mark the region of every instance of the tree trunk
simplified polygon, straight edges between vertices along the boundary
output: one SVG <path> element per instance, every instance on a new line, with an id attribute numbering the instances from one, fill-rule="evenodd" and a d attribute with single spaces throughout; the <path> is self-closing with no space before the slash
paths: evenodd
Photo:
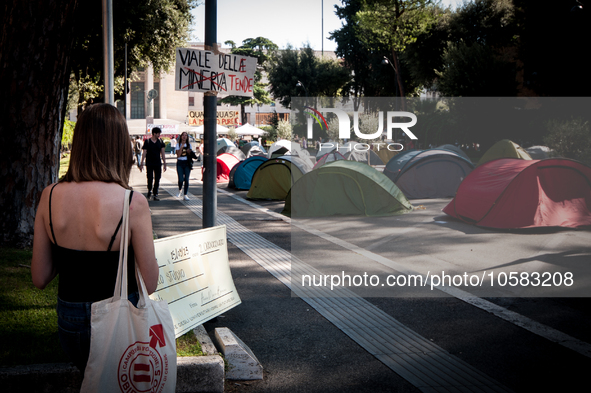
<path id="1" fill-rule="evenodd" d="M 400 73 L 401 69 L 398 57 L 396 51 L 392 50 L 392 53 L 394 65 L 396 71 L 396 75 L 399 93 L 400 100 L 401 102 L 400 109 L 403 111 L 407 110 L 406 109 L 405 94 L 405 90 L 403 80 Z"/>
<path id="2" fill-rule="evenodd" d="M 405 91 L 403 82 L 402 78 L 400 74 L 400 69 L 401 69 L 398 57 L 396 51 L 392 50 L 392 53 L 394 65 L 396 71 L 396 75 L 398 86 L 399 94 L 400 98 L 405 96 Z"/>
<path id="3" fill-rule="evenodd" d="M 245 125 L 248 123 L 247 119 L 247 115 L 245 109 L 246 105 L 242 103 L 240 104 L 241 112 L 241 125 Z M 238 128 L 237 126 L 236 128 Z"/>
<path id="4" fill-rule="evenodd" d="M 0 143 L 2 147 L 0 159 L 0 238 L 3 244 L 26 248 L 32 244 L 34 221 L 36 210 L 42 190 L 57 179 L 60 143 L 67 101 L 70 65 L 69 58 L 74 39 L 73 29 L 78 0 L 6 0 L 0 8 L 0 25 L 2 29 L 0 36 Z"/>

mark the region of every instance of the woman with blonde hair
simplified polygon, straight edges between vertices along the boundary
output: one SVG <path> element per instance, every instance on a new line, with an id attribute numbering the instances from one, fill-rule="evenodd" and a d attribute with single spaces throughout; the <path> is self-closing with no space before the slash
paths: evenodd
<path id="1" fill-rule="evenodd" d="M 31 271 L 34 285 L 43 290 L 58 274 L 59 278 L 57 310 L 59 336 L 62 347 L 76 366 L 83 372 L 87 363 L 90 345 L 90 315 L 92 303 L 113 296 L 118 267 L 123 205 L 126 190 L 130 189 L 129 178 L 133 162 L 132 151 L 129 147 L 129 135 L 125 119 L 116 108 L 108 104 L 96 104 L 87 108 L 80 116 L 75 126 L 70 164 L 64 179 L 47 187 L 42 193 L 35 220 L 33 252 Z M 157 288 L 158 268 L 155 256 L 151 218 L 147 200 L 141 193 L 132 192 L 130 198 L 129 228 L 130 238 L 128 253 L 129 300 L 136 306 L 138 299 L 135 265 L 139 267 L 149 294 Z"/>

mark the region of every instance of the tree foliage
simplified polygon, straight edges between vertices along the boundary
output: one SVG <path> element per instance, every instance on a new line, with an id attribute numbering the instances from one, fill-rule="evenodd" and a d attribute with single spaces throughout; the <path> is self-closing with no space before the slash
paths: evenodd
<path id="1" fill-rule="evenodd" d="M 390 52 L 397 77 L 399 96 L 405 96 L 405 85 L 401 74 L 402 70 L 399 60 L 399 54 L 405 51 L 408 45 L 414 43 L 418 36 L 429 30 L 436 20 L 436 15 L 427 8 L 433 4 L 433 0 L 364 0 L 361 9 L 356 15 L 358 30 L 357 34 L 360 38 L 369 48 L 386 50 Z"/>
<path id="2" fill-rule="evenodd" d="M 456 43 L 449 43 L 443 54 L 441 70 L 436 72 L 438 79 L 438 91 L 445 96 L 463 97 L 468 96 L 514 96 L 516 92 L 516 71 L 514 62 L 502 57 L 495 49 L 489 46 L 475 42 L 470 45 L 463 41 Z"/>
<path id="3" fill-rule="evenodd" d="M 582 118 L 573 118 L 565 121 L 559 120 L 552 120 L 548 122 L 548 133 L 543 139 L 545 144 L 552 149 L 560 156 L 577 160 L 591 166 L 591 124 L 586 120 Z"/>
<path id="4" fill-rule="evenodd" d="M 230 40 L 224 43 L 232 47 L 231 53 L 246 56 L 257 58 L 257 68 L 254 76 L 253 97 L 233 96 L 224 97 L 218 101 L 221 103 L 227 103 L 233 105 L 240 105 L 242 108 L 241 112 L 243 116 L 242 123 L 246 124 L 246 112 L 244 109 L 245 105 L 264 104 L 270 104 L 273 102 L 266 88 L 268 84 L 263 81 L 262 71 L 269 58 L 270 54 L 277 50 L 278 46 L 268 39 L 263 37 L 249 38 L 243 41 L 241 47 L 236 47 L 235 42 Z"/>
<path id="5" fill-rule="evenodd" d="M 383 60 L 385 56 L 392 60 L 392 53 L 391 49 L 372 40 L 359 26 L 359 20 L 358 13 L 367 6 L 366 0 L 342 0 L 342 6 L 335 5 L 335 13 L 342 21 L 342 27 L 331 32 L 330 38 L 336 42 L 337 46 L 336 52 L 338 56 L 342 58 L 345 66 L 351 70 L 353 77 L 351 84 L 351 93 L 354 97 L 369 96 L 367 97 L 395 96 L 399 82 L 396 80 L 397 74 L 390 64 L 384 64 Z M 411 64 L 404 56 L 406 49 L 399 58 L 401 83 L 405 88 L 407 97 L 417 94 L 417 89 L 423 84 L 415 82 L 412 71 L 419 65 L 424 64 L 424 57 Z"/>
<path id="6" fill-rule="evenodd" d="M 197 0 L 154 0 L 139 2 L 132 0 L 119 0 L 113 2 L 114 65 L 116 77 L 123 77 L 125 72 L 124 67 L 125 45 L 127 41 L 127 65 L 128 76 L 133 71 L 151 64 L 155 72 L 168 71 L 174 62 L 176 48 L 183 45 L 190 36 L 189 27 L 192 21 L 191 10 L 199 4 Z M 102 101 L 103 93 L 103 54 L 101 1 L 85 1 L 80 3 L 80 17 L 75 22 L 75 46 L 71 54 L 73 71 L 80 90 L 80 104 L 92 97 L 95 102 Z M 123 96 L 123 87 L 121 82 L 116 93 L 116 99 Z"/>
<path id="7" fill-rule="evenodd" d="M 279 120 L 277 127 L 277 132 L 276 136 L 277 140 L 281 140 L 282 139 L 287 140 L 291 140 L 292 136 L 292 126 L 290 122 L 285 120 Z"/>
<path id="8" fill-rule="evenodd" d="M 298 51 L 289 45 L 285 50 L 276 52 L 271 58 L 266 68 L 272 96 L 280 101 L 283 106 L 290 107 L 292 96 L 307 96 L 311 97 L 324 96 L 335 96 L 348 94 L 348 88 L 351 78 L 349 71 L 337 60 L 321 58 L 317 57 L 309 45 Z"/>
<path id="9" fill-rule="evenodd" d="M 435 72 L 438 80 L 438 89 L 444 96 L 512 96 L 516 95 L 517 51 L 517 28 L 515 24 L 513 7 L 510 0 L 475 0 L 474 2 L 466 3 L 453 14 L 448 23 L 448 37 L 447 44 L 442 44 L 445 49 L 441 59 L 441 64 Z"/>

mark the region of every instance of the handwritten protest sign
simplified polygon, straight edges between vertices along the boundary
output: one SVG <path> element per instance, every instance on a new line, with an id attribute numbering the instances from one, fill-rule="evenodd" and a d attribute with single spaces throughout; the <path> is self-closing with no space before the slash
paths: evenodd
<path id="1" fill-rule="evenodd" d="M 217 111 L 217 124 L 228 127 L 229 126 L 239 126 L 239 111 L 231 110 L 227 111 Z M 189 126 L 202 126 L 204 123 L 204 111 L 188 111 L 188 122 Z"/>
<path id="2" fill-rule="evenodd" d="M 175 90 L 180 91 L 209 92 L 218 92 L 229 95 L 245 96 L 252 97 L 254 86 L 254 74 L 256 70 L 257 58 L 224 53 L 216 54 L 210 51 L 187 48 L 177 48 L 176 53 Z"/>
<path id="3" fill-rule="evenodd" d="M 241 303 L 232 279 L 229 264 L 226 239 L 226 226 L 217 226 L 180 235 L 159 239 L 154 242 L 159 269 L 159 277 L 157 289 L 150 297 L 154 300 L 166 300 L 171 313 L 177 338 L 197 326 L 223 313 Z"/>

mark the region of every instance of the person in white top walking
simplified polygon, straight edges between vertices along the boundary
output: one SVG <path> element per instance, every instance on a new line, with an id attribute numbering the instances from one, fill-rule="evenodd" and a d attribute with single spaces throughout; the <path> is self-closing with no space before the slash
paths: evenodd
<path id="1" fill-rule="evenodd" d="M 170 139 L 171 151 L 171 155 L 175 156 L 176 155 L 177 139 L 173 137 L 173 138 Z"/>

